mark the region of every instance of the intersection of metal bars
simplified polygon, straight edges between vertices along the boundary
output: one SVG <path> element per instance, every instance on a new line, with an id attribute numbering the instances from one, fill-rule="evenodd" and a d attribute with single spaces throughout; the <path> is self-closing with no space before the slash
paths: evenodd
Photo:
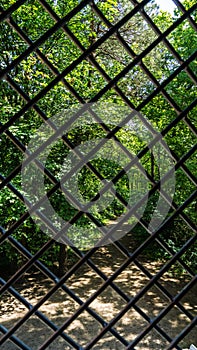
<path id="1" fill-rule="evenodd" d="M 27 262 L 7 281 L 1 278 L 1 293 L 7 291 L 27 307 L 28 311 L 10 330 L 0 325 L 0 329 L 3 335 L 0 341 L 1 346 L 9 339 L 21 349 L 32 349 L 20 340 L 14 333 L 34 314 L 55 332 L 39 349 L 44 350 L 59 336 L 75 349 L 92 349 L 108 331 L 127 349 L 135 349 L 139 342 L 153 329 L 169 343 L 166 349 L 181 349 L 179 343 L 196 325 L 197 319 L 180 301 L 190 290 L 196 282 L 196 276 L 192 270 L 182 259 L 183 254 L 196 242 L 196 225 L 183 211 L 196 199 L 196 190 L 180 206 L 172 202 L 173 212 L 154 233 L 149 232 L 147 223 L 142 219 L 138 220 L 150 235 L 132 254 L 128 248 L 118 241 L 112 243 L 125 257 L 124 263 L 108 278 L 91 260 L 98 248 L 94 248 L 85 253 L 74 247 L 72 249 L 79 258 L 78 262 L 60 279 L 38 259 L 55 243 L 53 239 L 49 240 L 34 256 L 17 240 L 12 235 L 15 231 L 30 215 L 28 211 L 7 230 L 1 226 L 0 244 L 6 240 L 19 252 L 27 258 Z M 196 59 L 196 51 L 184 61 L 169 42 L 167 36 L 186 19 L 196 31 L 197 25 L 191 15 L 197 8 L 197 3 L 187 11 L 178 0 L 174 1 L 183 14 L 170 27 L 162 32 L 146 12 L 144 7 L 150 0 L 145 0 L 139 3 L 135 0 L 131 1 L 134 6 L 133 10 L 128 13 L 113 26 L 99 8 L 95 2 L 88 0 L 83 0 L 63 18 L 59 17 L 46 0 L 39 0 L 39 2 L 56 23 L 39 38 L 34 43 L 13 19 L 12 14 L 27 0 L 19 0 L 5 10 L 1 7 L 0 21 L 4 21 L 15 30 L 20 37 L 29 47 L 0 72 L 1 79 L 5 79 L 10 86 L 24 99 L 25 105 L 5 123 L 1 125 L 0 133 L 4 133 L 23 154 L 26 150 L 26 146 L 8 129 L 31 108 L 47 123 L 48 117 L 37 104 L 42 97 L 61 81 L 74 97 L 82 104 L 86 102 L 72 86 L 67 82 L 66 77 L 77 65 L 86 60 L 100 73 L 107 83 L 89 102 L 96 102 L 108 91 L 113 88 L 122 99 L 131 109 L 135 108 L 117 84 L 132 68 L 138 65 L 152 82 L 155 86 L 155 90 L 135 109 L 139 111 L 157 95 L 161 93 L 177 113 L 177 117 L 161 132 L 163 137 L 175 126 L 181 121 L 184 121 L 194 135 L 197 135 L 196 129 L 187 116 L 190 111 L 196 106 L 196 99 L 183 111 L 164 89 L 183 69 L 196 85 L 197 78 L 189 65 Z M 38 56 L 54 75 L 54 79 L 34 97 L 30 98 L 12 78 L 10 72 L 33 52 Z M 39 48 L 48 38 L 60 28 L 64 31 L 66 36 L 72 41 L 81 52 L 80 56 L 60 73 Z M 81 43 L 67 26 L 68 21 L 87 5 L 91 5 L 92 10 L 109 29 L 87 49 Z M 115 33 L 121 47 L 123 46 L 131 58 L 131 62 L 117 75 L 112 79 L 98 63 L 92 52 L 98 48 Z M 54 287 L 33 307 L 12 285 L 33 265 L 54 282 Z M 135 54 L 121 35 L 119 31 L 124 24 L 138 12 L 157 34 L 157 39 L 137 56 Z M 179 63 L 178 68 L 166 79 L 160 84 L 141 60 L 161 41 Z M 39 309 L 59 288 L 69 295 L 79 306 L 78 310 L 59 327 L 43 314 Z M 87 264 L 104 281 L 100 288 L 84 302 L 65 283 L 83 264 Z M 87 311 L 102 327 L 102 331 L 88 342 L 87 346 L 82 346 L 77 342 L 66 332 L 67 328 L 83 311 Z M 127 303 L 109 323 L 93 310 L 90 305 L 109 285 L 112 289 Z M 160 237 L 160 232 L 179 215 L 195 234 L 176 252 Z M 132 262 L 148 277 L 149 281 L 134 297 L 127 295 L 114 281 Z M 155 241 L 172 256 L 155 276 L 139 262 L 138 257 L 150 243 Z M 125 339 L 114 327 L 124 314 L 132 308 L 149 324 L 132 342 Z M 174 297 L 158 280 L 163 276 L 175 262 L 179 262 L 191 277 L 190 282 Z M 168 305 L 153 320 L 136 304 L 153 285 L 169 300 Z M 170 311 L 175 306 L 190 319 L 190 324 L 174 339 L 158 324 Z M 190 172 L 185 163 L 194 153 L 197 147 L 193 146 L 181 159 L 171 150 L 175 163 L 175 170 L 181 168 L 193 184 L 197 183 L 194 175 Z M 20 200 L 24 202 L 23 196 L 11 182 L 22 169 L 20 164 L 7 176 L 0 175 L 1 181 L 0 190 L 7 186 Z M 45 168 L 45 174 L 54 185 L 51 194 L 57 190 L 59 181 Z M 115 135 L 101 120 L 100 123 L 110 137 Z M 152 193 L 159 189 L 159 183 L 155 183 L 149 174 L 149 180 L 153 183 Z M 65 135 L 62 139 L 70 149 L 75 148 Z M 90 168 L 101 181 L 102 176 L 89 164 Z M 148 150 L 144 149 L 138 156 L 142 156 Z M 90 214 L 90 216 L 94 223 L 99 224 Z M 37 166 L 41 169 L 42 165 L 37 161 Z M 117 180 L 123 175 L 120 171 Z M 125 205 L 123 198 L 118 198 Z M 77 214 L 73 222 L 79 218 Z M 55 125 L 49 125 L 55 129 Z M 164 192 L 163 196 L 168 200 Z M 52 231 L 54 229 L 51 222 Z"/>

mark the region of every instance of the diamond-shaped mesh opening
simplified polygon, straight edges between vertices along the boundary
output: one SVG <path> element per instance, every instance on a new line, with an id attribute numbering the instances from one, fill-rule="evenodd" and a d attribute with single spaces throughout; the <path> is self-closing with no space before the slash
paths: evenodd
<path id="1" fill-rule="evenodd" d="M 22 5 L 15 11 L 12 14 L 13 21 L 15 21 L 18 25 L 21 30 L 33 41 L 34 41 L 40 38 L 54 23 L 53 21 L 41 5 L 39 1 L 30 1 L 26 2 Z M 28 15 L 34 25 L 32 26 L 28 26 L 25 20 L 25 18 Z"/>
<path id="2" fill-rule="evenodd" d="M 60 3 L 57 3 L 57 1 L 51 0 L 43 0 L 41 1 L 40 2 L 41 6 L 49 13 L 54 15 L 55 14 L 61 18 L 62 18 L 67 15 L 70 11 L 74 10 L 77 4 L 78 3 L 74 1 L 73 3 L 64 2 L 64 1 Z"/>
<path id="3" fill-rule="evenodd" d="M 112 78 L 114 77 L 121 72 L 123 68 L 127 65 L 132 58 L 130 57 L 125 49 L 120 43 L 117 38 L 116 35 L 113 35 L 108 39 L 96 50 L 94 54 L 97 61 L 109 76 Z M 117 52 L 117 48 L 119 48 L 118 53 Z M 118 66 L 117 64 L 118 61 Z"/>
<path id="4" fill-rule="evenodd" d="M 27 57 L 28 58 L 21 62 L 18 66 L 18 72 L 14 75 L 13 82 L 17 83 L 15 84 L 20 84 L 20 89 L 24 92 L 29 95 L 29 98 L 32 98 L 39 93 L 41 89 L 48 85 L 48 84 L 52 79 L 53 75 L 52 74 L 48 68 L 42 64 L 41 60 L 37 59 L 39 58 L 34 53 Z M 42 83 L 39 82 L 40 77 L 42 77 Z M 22 74 L 22 79 L 21 77 Z"/>
<path id="5" fill-rule="evenodd" d="M 41 51 L 49 61 L 55 68 L 53 69 L 54 70 L 53 74 L 57 74 L 57 71 L 54 69 L 58 69 L 60 73 L 63 70 L 68 66 L 80 55 L 80 51 L 79 50 L 76 46 L 68 37 L 66 33 L 66 29 L 64 32 L 61 28 L 48 38 L 41 47 Z M 57 47 L 61 47 L 61 51 L 57 55 L 56 49 Z"/>
<path id="6" fill-rule="evenodd" d="M 196 208 L 196 134 L 196 16 L 197 6 L 195 1 L 170 1 L 175 7 L 174 16 L 160 11 L 156 1 L 99 1 L 20 0 L 16 1 L 2 1 L 0 9 L 0 56 L 0 104 L 1 108 L 0 129 L 1 162 L 0 169 L 0 269 L 1 313 L 2 319 L 0 343 L 2 350 L 23 349 L 58 349 L 144 349 L 188 349 L 192 343 L 197 346 L 196 329 Z M 47 136 L 55 139 L 52 148 L 33 142 L 31 149 L 30 142 L 35 135 L 45 142 Z M 23 176 L 31 160 L 33 171 L 24 189 Z M 43 120 L 48 127 L 46 136 L 42 131 Z M 62 120 L 68 127 L 60 130 Z M 37 179 L 43 177 L 43 189 Z M 75 174 L 77 186 L 73 185 L 72 179 Z M 31 198 L 28 188 L 34 189 Z M 46 203 L 51 206 L 48 213 Z"/>
<path id="7" fill-rule="evenodd" d="M 12 116 L 16 113 L 20 111 L 21 107 L 24 105 L 24 101 L 21 96 L 20 96 L 14 91 L 13 90 L 9 84 L 8 81 L 1 81 L 1 89 L 2 87 L 1 94 L 2 100 L 4 100 L 4 101 L 3 105 L 1 102 L 1 108 L 2 114 L 1 121 L 2 123 L 7 122 L 10 118 Z M 1 135 L 2 139 L 4 135 Z"/>
<path id="8" fill-rule="evenodd" d="M 143 60 L 143 61 L 146 66 L 158 81 L 160 83 L 161 83 L 180 66 L 173 54 L 168 50 L 163 42 L 161 42 L 148 53 Z M 165 55 L 167 55 L 168 59 L 168 61 L 164 60 Z"/>
<path id="9" fill-rule="evenodd" d="M 119 32 L 126 42 L 136 55 L 138 55 L 144 51 L 153 41 L 157 39 L 157 36 L 148 23 L 144 19 L 141 15 L 137 14 L 134 16 L 120 28 Z M 138 27 L 138 31 L 133 31 L 133 28 L 137 26 Z"/>
<path id="10" fill-rule="evenodd" d="M 59 110 L 63 110 L 67 104 L 71 105 L 77 102 L 77 100 L 73 96 L 69 90 L 70 84 L 68 87 L 66 80 L 64 80 L 64 81 L 57 84 L 47 92 L 44 96 L 39 96 L 41 97 L 38 102 L 38 106 L 41 111 L 45 113 L 45 115 L 49 115 L 53 116 L 59 112 Z M 54 105 L 53 102 L 54 98 L 58 98 L 59 100 L 58 107 L 55 103 Z M 51 108 L 48 107 L 51 102 Z"/>
<path id="11" fill-rule="evenodd" d="M 92 98 L 101 90 L 99 89 L 103 87 L 106 85 L 104 79 L 94 67 L 92 67 L 90 63 L 84 60 L 84 61 L 77 66 L 67 77 L 68 81 L 72 82 L 71 83 L 71 86 L 75 89 L 84 100 L 85 102 L 89 98 L 87 97 Z M 92 84 L 93 79 L 94 77 L 94 84 Z M 86 81 L 85 85 L 84 83 L 84 78 Z"/>
<path id="12" fill-rule="evenodd" d="M 99 18 L 92 10 L 92 6 L 88 5 L 87 5 L 80 11 L 74 16 L 72 17 L 68 23 L 68 27 L 71 31 L 76 37 L 82 46 L 84 46 L 86 49 L 91 45 L 98 39 L 102 37 L 102 36 L 101 32 L 106 30 L 106 26 L 101 22 Z"/>
<path id="13" fill-rule="evenodd" d="M 110 1 L 111 0 L 106 0 L 108 1 L 102 2 L 96 1 L 97 8 L 102 12 L 100 13 L 105 13 L 105 14 L 105 18 L 114 25 L 115 24 L 126 15 L 130 13 L 134 8 L 134 6 L 131 1 L 128 1 L 120 0 L 118 4 L 118 8 L 117 8 L 114 6 L 110 7 Z M 111 2 L 112 6 L 113 4 L 113 2 Z M 107 10 L 106 14 L 105 12 Z"/>
<path id="14" fill-rule="evenodd" d="M 132 68 L 119 82 L 118 85 L 124 93 L 127 98 L 131 101 L 133 105 L 134 105 L 136 109 L 142 101 L 144 98 L 144 100 L 149 96 L 151 92 L 153 92 L 155 87 L 153 83 L 149 80 L 147 80 L 147 76 L 142 70 L 139 66 Z M 141 82 L 139 85 L 139 81 Z"/>
<path id="15" fill-rule="evenodd" d="M 175 147 L 175 145 L 173 145 L 171 146 L 173 151 L 177 152 L 176 153 L 180 158 L 187 154 L 190 150 L 193 150 L 191 157 L 192 160 L 195 155 L 195 149 L 193 149 L 196 139 L 195 135 L 192 131 L 187 125 L 185 121 L 180 121 L 179 124 L 173 127 L 171 129 L 166 137 L 166 141 L 169 138 L 173 139 L 178 133 L 179 135 L 180 140 L 179 143 L 179 147 Z M 189 159 L 184 163 L 186 164 L 188 163 L 189 165 L 190 158 L 189 156 Z M 187 135 L 187 142 L 185 142 L 186 140 L 185 135 Z"/>
<path id="16" fill-rule="evenodd" d="M 2 39 L 1 44 L 1 66 L 2 68 L 7 66 L 13 59 L 15 59 L 20 56 L 21 53 L 25 51 L 26 48 L 27 50 L 28 45 L 22 39 L 19 34 L 14 28 L 10 26 L 5 22 L 1 22 L 0 26 L 1 30 Z M 13 39 L 15 43 L 14 48 L 11 43 L 12 42 L 5 42 L 5 39 L 10 36 Z M 15 70 L 13 71 L 16 71 L 16 67 Z"/>
<path id="17" fill-rule="evenodd" d="M 194 41 L 196 37 L 196 33 L 195 28 L 194 29 L 188 19 L 186 19 L 173 31 L 167 36 L 167 38 L 172 45 L 176 50 L 176 51 L 180 56 L 183 60 L 184 60 L 188 59 L 191 54 L 196 51 L 195 50 Z M 186 51 L 184 47 L 181 44 L 181 47 L 177 46 L 175 39 L 176 37 L 180 36 L 181 31 L 183 31 L 186 27 L 188 31 L 188 37 L 187 42 L 189 46 L 189 51 Z M 182 44 L 184 43 L 185 38 L 183 39 L 182 37 Z"/>
<path id="18" fill-rule="evenodd" d="M 181 109 L 183 109 L 187 108 L 188 104 L 192 103 L 195 98 L 196 94 L 196 87 L 195 85 L 185 72 L 181 72 L 183 73 L 178 74 L 176 78 L 172 80 L 170 84 L 167 85 L 166 89 L 169 93 L 169 94 Z M 188 102 L 184 100 L 184 96 L 187 94 L 189 95 Z M 176 90 L 176 94 L 173 94 L 172 90 L 173 90 L 174 87 Z M 183 77 L 184 82 L 180 83 Z"/>

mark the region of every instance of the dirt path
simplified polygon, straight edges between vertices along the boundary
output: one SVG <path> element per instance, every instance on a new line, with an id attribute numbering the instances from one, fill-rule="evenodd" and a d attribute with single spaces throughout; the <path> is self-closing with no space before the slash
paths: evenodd
<path id="1" fill-rule="evenodd" d="M 148 323 L 138 312 L 140 308 L 148 317 L 152 318 L 156 316 L 169 304 L 169 300 L 162 294 L 158 288 L 154 286 L 136 303 L 138 309 L 132 308 L 115 324 L 114 329 L 118 332 L 129 342 L 133 340 L 147 327 Z M 46 316 L 59 327 L 79 308 L 79 304 L 75 301 L 64 291 L 60 289 L 47 301 L 40 307 L 39 311 Z M 100 287 L 103 281 L 89 266 L 85 265 L 80 268 L 77 273 L 67 280 L 66 285 L 78 298 L 84 302 Z M 126 305 L 126 301 L 111 287 L 108 287 L 91 303 L 90 308 L 101 316 L 106 322 L 110 322 Z M 53 285 L 53 282 L 37 273 L 24 275 L 22 280 L 13 287 L 34 306 L 50 289 Z M 102 327 L 86 310 L 64 331 L 83 347 L 102 330 Z M 53 332 L 37 316 L 33 315 L 16 333 L 17 337 L 30 347 L 32 350 L 36 350 Z M 134 264 L 132 264 L 116 278 L 115 283 L 125 294 L 131 298 L 135 296 L 147 283 L 150 279 Z M 8 329 L 14 325 L 18 320 L 24 316 L 27 310 L 16 298 L 7 293 L 2 297 L 1 304 L 1 323 Z M 125 259 L 122 255 L 112 249 L 106 248 L 100 248 L 98 252 L 93 256 L 92 260 L 97 267 L 108 277 L 122 264 Z M 176 337 L 191 321 L 175 306 L 161 321 L 158 325 L 172 338 Z M 138 350 L 161 350 L 166 349 L 168 343 L 153 329 L 134 348 Z M 159 281 L 174 297 L 186 284 L 190 279 L 186 274 L 180 278 L 176 278 L 169 274 L 165 274 Z M 108 331 L 97 344 L 91 349 L 98 350 L 121 350 L 127 348 Z M 193 315 L 197 315 L 196 298 L 196 294 L 197 290 L 193 289 L 181 300 L 181 304 Z M 65 350 L 74 349 L 61 337 L 59 337 L 47 348 L 51 350 Z M 189 348 L 190 344 L 197 344 L 197 333 L 193 330 L 188 335 L 179 345 L 183 348 Z M 143 261 L 142 259 L 141 263 L 151 274 L 155 274 L 159 270 L 163 264 L 157 262 Z M 15 350 L 19 348 L 16 345 L 9 341 L 1 346 L 1 350 Z"/>

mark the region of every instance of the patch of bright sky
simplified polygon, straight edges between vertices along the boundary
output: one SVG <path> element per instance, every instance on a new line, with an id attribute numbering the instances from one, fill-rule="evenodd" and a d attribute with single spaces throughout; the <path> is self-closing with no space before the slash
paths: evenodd
<path id="1" fill-rule="evenodd" d="M 174 8 L 175 10 L 176 6 L 172 0 L 155 0 L 155 2 L 159 5 L 161 10 L 167 11 L 171 13 L 172 15 L 174 12 Z"/>

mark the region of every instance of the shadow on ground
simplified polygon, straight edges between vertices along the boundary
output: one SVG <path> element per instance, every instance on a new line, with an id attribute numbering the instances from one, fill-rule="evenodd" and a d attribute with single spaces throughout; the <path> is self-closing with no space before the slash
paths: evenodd
<path id="1" fill-rule="evenodd" d="M 114 325 L 114 330 L 130 343 L 148 326 L 148 322 L 140 315 L 139 310 L 151 319 L 155 317 L 169 305 L 169 299 L 161 293 L 157 285 L 153 285 L 141 298 Z M 52 321 L 58 328 L 73 315 L 80 306 L 75 300 L 60 288 L 55 294 L 40 307 L 39 311 Z M 80 301 L 84 302 L 97 291 L 103 282 L 102 278 L 87 264 L 82 266 L 66 281 L 66 285 L 76 296 Z M 110 322 L 127 305 L 127 301 L 114 290 L 113 286 L 108 286 L 102 293 L 97 296 L 89 306 L 96 313 L 106 322 Z M 65 330 L 65 334 L 69 335 L 74 341 L 84 347 L 96 336 L 101 332 L 102 326 L 91 314 L 84 310 Z M 13 287 L 27 300 L 34 306 L 51 288 L 54 283 L 36 271 L 32 274 L 27 273 Z M 38 316 L 33 315 L 25 324 L 19 328 L 15 335 L 33 350 L 38 349 L 54 332 L 40 320 Z M 147 285 L 149 278 L 139 268 L 136 264 L 132 263 L 115 279 L 114 283 L 128 298 L 133 298 Z M 106 277 L 110 277 L 121 265 L 126 259 L 116 248 L 109 246 L 100 248 L 92 257 L 92 261 L 95 265 Z M 1 302 L 1 317 L 3 326 L 9 329 L 24 316 L 27 310 L 19 301 L 8 293 L 4 293 Z M 159 323 L 159 327 L 167 333 L 171 338 L 175 338 L 190 323 L 190 319 L 175 305 Z M 172 296 L 176 296 L 191 279 L 186 273 L 178 277 L 171 271 L 163 275 L 159 282 Z M 160 350 L 167 349 L 168 343 L 155 329 L 151 329 L 135 347 L 136 350 Z M 91 348 L 95 350 L 121 350 L 127 348 L 109 331 Z M 191 315 L 196 316 L 196 294 L 197 290 L 194 288 L 181 299 L 181 304 Z M 147 271 L 153 275 L 160 270 L 164 262 L 154 262 L 143 258 L 139 261 Z M 75 349 L 60 336 L 47 348 L 50 350 L 60 350 Z M 197 344 L 197 332 L 193 329 L 178 345 L 182 348 L 189 348 L 190 343 Z M 1 350 L 15 350 L 19 348 L 9 340 L 1 346 Z"/>

